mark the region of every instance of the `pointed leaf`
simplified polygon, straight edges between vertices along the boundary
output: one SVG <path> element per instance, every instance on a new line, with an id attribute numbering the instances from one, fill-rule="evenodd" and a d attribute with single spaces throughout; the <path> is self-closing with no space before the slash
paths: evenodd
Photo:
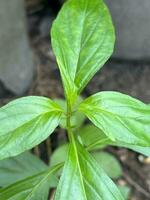
<path id="1" fill-rule="evenodd" d="M 121 194 L 115 185 L 111 180 L 105 173 L 98 165 L 94 158 L 78 143 L 74 141 L 70 146 L 68 158 L 67 159 L 64 168 L 63 173 L 56 191 L 55 200 L 78 200 L 76 199 L 85 200 L 119 200 L 123 200 L 123 198 Z"/>
<path id="2" fill-rule="evenodd" d="M 2 159 L 13 156 L 17 155 L 35 146 L 47 138 L 54 130 L 58 126 L 60 118 L 62 111 L 60 107 L 55 103 L 50 100 L 50 99 L 42 97 L 34 97 L 25 97 L 11 102 L 5 106 L 0 109 L 0 159 Z"/>
<path id="3" fill-rule="evenodd" d="M 67 97 L 73 101 L 77 93 L 79 94 L 87 84 L 94 75 L 104 64 L 108 59 L 113 52 L 115 36 L 114 34 L 114 30 L 109 12 L 106 6 L 102 0 L 93 0 L 95 1 L 87 0 L 68 0 L 64 5 L 59 14 L 53 25 L 51 34 L 52 38 L 52 44 L 53 48 L 60 70 Z"/>
<path id="4" fill-rule="evenodd" d="M 86 114 L 87 117 L 99 128 L 114 142 L 125 144 L 141 146 L 146 147 L 150 147 L 150 107 L 142 102 L 135 99 L 126 95 L 116 92 L 100 92 L 88 98 L 81 103 L 79 107 L 79 110 Z"/>
<path id="5" fill-rule="evenodd" d="M 44 200 L 48 199 L 48 198 L 50 183 L 51 178 L 53 178 L 53 174 L 63 165 L 57 165 L 50 169 L 41 173 L 35 175 L 31 177 L 25 179 L 0 190 L 0 199 L 3 200 L 11 200 L 9 199 L 18 200 Z"/>

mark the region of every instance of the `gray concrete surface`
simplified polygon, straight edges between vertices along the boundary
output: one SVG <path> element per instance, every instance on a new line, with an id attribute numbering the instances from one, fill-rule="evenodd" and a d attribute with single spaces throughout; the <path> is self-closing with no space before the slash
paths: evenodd
<path id="1" fill-rule="evenodd" d="M 22 0 L 0 0 L 0 78 L 6 87 L 15 93 L 19 95 L 23 94 L 28 88 L 31 83 L 33 76 L 34 70 L 34 66 L 33 61 L 32 52 L 29 46 L 29 42 L 27 36 L 26 20 L 24 6 L 24 1 Z"/>
<path id="2" fill-rule="evenodd" d="M 114 23 L 115 24 L 117 40 L 116 41 L 116 46 L 114 54 L 114 57 L 122 59 L 143 60 L 150 60 L 150 0 L 105 0 L 105 1 L 109 8 L 111 12 Z"/>

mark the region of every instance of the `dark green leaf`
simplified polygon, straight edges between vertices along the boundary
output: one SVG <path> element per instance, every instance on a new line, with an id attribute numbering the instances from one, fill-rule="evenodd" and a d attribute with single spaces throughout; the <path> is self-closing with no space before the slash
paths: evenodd
<path id="1" fill-rule="evenodd" d="M 92 154 L 93 156 L 99 164 L 105 171 L 109 177 L 116 179 L 120 177 L 122 175 L 122 171 L 121 166 L 119 162 L 114 156 L 109 153 L 104 152 L 100 151 L 102 152 L 93 152 Z"/>
<path id="2" fill-rule="evenodd" d="M 73 140 L 72 141 L 72 142 L 69 149 L 69 154 L 64 167 L 63 173 L 56 191 L 55 200 L 89 200 L 123 200 L 123 198 L 121 194 L 115 185 L 98 165 L 94 158 L 78 143 Z"/>
<path id="3" fill-rule="evenodd" d="M 94 75 L 104 64 L 108 59 L 113 52 L 114 44 L 115 37 L 114 30 L 109 12 L 106 6 L 102 0 L 93 0 L 95 1 L 87 0 L 68 0 L 64 5 L 59 14 L 53 25 L 52 30 L 52 44 L 55 55 L 58 63 L 66 93 L 67 96 L 70 101 L 75 101 L 77 93 L 79 94 Z"/>
<path id="4" fill-rule="evenodd" d="M 61 113 L 63 112 L 61 108 L 55 103 L 50 100 L 50 99 L 42 97 L 25 97 L 11 102 L 5 106 L 0 109 L 0 159 L 2 159 L 13 156 L 17 155 L 35 146 L 47 138 L 54 130 L 58 126 L 60 119 Z"/>
<path id="5" fill-rule="evenodd" d="M 0 199 L 3 200 L 40 200 L 44 200 L 48 199 L 49 190 L 51 178 L 53 178 L 53 174 L 63 165 L 57 165 L 50 169 L 41 173 L 35 175 L 31 177 L 25 179 L 0 190 Z"/>
<path id="6" fill-rule="evenodd" d="M 32 154 L 28 152 L 27 152 L 18 156 L 6 159 L 0 161 L 0 187 L 6 186 L 16 182 L 20 180 L 36 174 L 41 172 L 47 169 L 48 167 L 47 165 L 35 156 Z"/>
<path id="7" fill-rule="evenodd" d="M 81 103 L 79 107 L 79 110 L 86 114 L 87 117 L 99 128 L 114 142 L 120 144 L 141 146 L 146 147 L 150 147 L 150 107 L 142 102 L 123 94 L 115 92 L 100 92 L 88 98 Z"/>

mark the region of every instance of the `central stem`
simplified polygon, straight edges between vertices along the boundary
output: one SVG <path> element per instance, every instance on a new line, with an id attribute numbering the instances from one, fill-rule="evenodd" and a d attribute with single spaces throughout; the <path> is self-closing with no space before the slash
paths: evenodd
<path id="1" fill-rule="evenodd" d="M 70 143 L 72 140 L 73 134 L 72 130 L 71 123 L 72 109 L 70 104 L 67 100 L 67 130 L 68 136 Z"/>

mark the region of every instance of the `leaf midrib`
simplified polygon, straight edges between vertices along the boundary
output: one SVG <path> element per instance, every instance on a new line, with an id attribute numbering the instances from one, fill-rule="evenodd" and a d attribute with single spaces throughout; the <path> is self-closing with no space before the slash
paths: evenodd
<path id="1" fill-rule="evenodd" d="M 78 71 L 79 66 L 80 56 L 82 49 L 83 34 L 84 30 L 85 22 L 86 13 L 88 6 L 88 1 L 86 1 L 86 3 L 84 11 L 82 15 L 82 20 L 83 18 L 82 23 L 82 27 L 80 39 L 80 45 L 79 43 L 80 48 L 79 46 L 78 58 L 76 68 L 75 77 L 74 75 L 74 80 L 75 82 L 76 75 Z"/>
<path id="2" fill-rule="evenodd" d="M 75 154 L 76 159 L 79 172 L 79 175 L 81 183 L 82 188 L 84 195 L 85 200 L 88 200 L 87 197 L 84 184 L 82 172 L 80 165 L 80 161 L 79 160 L 77 148 L 76 143 L 74 138 L 73 138 L 72 142 Z"/>
<path id="3" fill-rule="evenodd" d="M 51 111 L 53 112 L 49 111 L 47 112 L 45 112 L 41 114 L 36 115 L 36 116 L 31 119 L 30 119 L 24 123 L 22 124 L 20 125 L 22 126 L 18 126 L 12 130 L 11 130 L 7 132 L 4 133 L 6 134 L 0 134 L 0 137 L 3 136 L 7 135 L 12 132 L 16 131 L 17 129 L 22 127 L 23 126 L 24 126 L 32 121 L 33 121 L 37 118 L 38 120 L 38 118 L 48 114 L 59 114 L 60 116 L 61 112 L 58 113 L 58 111 Z"/>
<path id="4" fill-rule="evenodd" d="M 107 136 L 108 134 L 106 133 L 108 133 L 102 125 L 102 123 L 98 123 L 100 122 L 94 117 L 95 121 L 97 121 L 97 123 L 101 124 L 101 128 L 104 132 Z M 135 137 L 135 139 L 136 137 L 139 142 L 139 137 L 136 136 L 138 135 L 135 135 L 133 131 L 130 129 L 126 127 L 124 127 L 130 131 L 131 135 Z M 149 145 L 149 143 L 146 143 L 145 140 L 144 140 L 140 138 L 140 142 L 141 140 L 145 143 L 141 143 L 140 145 L 144 145 L 142 146 L 145 147 L 145 145 Z M 108 137 L 110 137 L 110 138 L 113 142 L 116 142 L 116 139 L 114 138 L 112 138 L 112 136 L 110 136 L 110 133 Z M 131 144 L 134 145 L 139 145 L 139 143 L 136 142 L 135 144 Z M 124 142 L 122 141 L 120 139 L 120 142 Z M 118 117 L 116 116 L 115 116 L 113 117 Z M 91 119 L 90 116 L 89 119 Z M 149 137 L 148 140 L 149 142 Z M 119 140 L 117 140 L 118 141 L 119 143 Z"/>
<path id="5" fill-rule="evenodd" d="M 137 120 L 142 118 L 143 116 L 142 115 L 137 117 L 127 116 L 128 115 L 124 116 L 123 116 L 117 113 L 111 112 L 107 110 L 100 108 L 96 106 L 93 106 L 92 104 L 91 109 L 92 107 L 92 113 L 94 108 L 97 112 L 98 111 L 105 113 L 108 113 L 110 115 L 117 116 L 117 117 L 130 119 Z M 84 112 L 84 109 L 81 108 L 81 111 Z M 91 110 L 89 109 L 87 110 L 91 112 Z M 84 104 L 85 106 L 86 108 L 86 104 Z M 89 108 L 89 103 L 88 106 Z M 80 111 L 80 108 L 79 109 Z"/>
<path id="6" fill-rule="evenodd" d="M 105 181 L 102 181 L 104 185 L 106 183 L 106 187 L 110 193 L 110 195 L 111 193 L 114 198 L 115 199 L 117 200 L 119 199 L 116 199 L 115 195 L 114 194 L 109 188 L 107 184 L 107 180 L 106 182 L 105 179 L 102 179 Z M 85 162 L 86 162 L 86 160 L 84 156 L 80 153 L 80 155 Z M 93 163 L 90 162 L 92 168 L 94 169 L 95 168 L 93 164 Z M 100 171 L 97 171 L 97 175 L 99 172 Z M 125 199 L 120 199 L 120 200 L 124 200 Z M 100 169 L 103 170 L 103 168 Z M 96 168 L 95 170 L 97 170 Z M 98 193 L 97 192 L 97 194 L 98 194 Z"/>

